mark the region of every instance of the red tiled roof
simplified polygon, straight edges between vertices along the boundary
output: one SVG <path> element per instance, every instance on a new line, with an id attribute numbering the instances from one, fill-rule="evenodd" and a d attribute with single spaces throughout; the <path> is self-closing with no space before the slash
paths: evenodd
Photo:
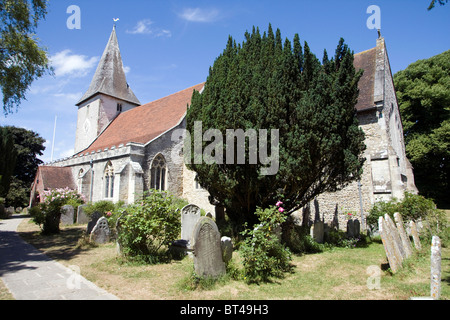
<path id="1" fill-rule="evenodd" d="M 359 92 L 358 101 L 356 105 L 356 110 L 361 111 L 373 108 L 374 106 L 374 86 L 376 66 L 376 53 L 377 49 L 376 47 L 354 55 L 354 66 L 357 71 L 363 68 L 364 72 L 358 84 Z"/>
<path id="2" fill-rule="evenodd" d="M 118 147 L 121 144 L 126 144 L 132 142 L 145 144 L 176 125 L 181 119 L 187 111 L 187 107 L 191 102 L 192 95 L 194 90 L 200 91 L 204 85 L 203 83 L 197 85 L 168 96 L 132 109 L 118 115 L 92 144 L 86 149 L 79 153 L 83 153 L 100 150 L 114 146 Z"/>
<path id="3" fill-rule="evenodd" d="M 61 188 L 69 187 L 70 189 L 75 190 L 77 189 L 72 175 L 72 171 L 70 167 L 59 167 L 45 166 L 41 166 L 37 169 L 40 171 L 40 177 L 42 185 L 45 190 Z"/>

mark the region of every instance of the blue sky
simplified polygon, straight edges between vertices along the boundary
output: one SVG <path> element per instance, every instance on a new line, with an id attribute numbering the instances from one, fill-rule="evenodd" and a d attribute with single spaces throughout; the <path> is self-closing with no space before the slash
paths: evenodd
<path id="1" fill-rule="evenodd" d="M 241 43 L 245 31 L 257 26 L 264 32 L 269 24 L 281 30 L 283 38 L 293 39 L 294 34 L 298 33 L 302 41 L 307 41 L 312 51 L 321 59 L 324 48 L 331 56 L 341 36 L 355 53 L 372 48 L 376 45 L 377 32 L 367 28 L 366 22 L 371 15 L 365 12 L 370 5 L 377 5 L 381 10 L 381 32 L 385 39 L 393 73 L 406 68 L 410 63 L 436 55 L 450 49 L 450 4 L 427 11 L 430 0 L 389 0 L 385 1 L 347 0 L 338 1 L 282 0 L 276 1 L 256 0 L 207 0 L 127 0 L 50 0 L 47 18 L 41 22 L 37 31 L 41 44 L 47 47 L 56 76 L 46 76 L 34 82 L 17 112 L 6 116 L 0 115 L 0 125 L 13 125 L 35 131 L 46 140 L 46 151 L 40 159 L 47 163 L 51 157 L 54 122 L 57 115 L 56 135 L 53 160 L 72 155 L 74 147 L 77 111 L 75 104 L 88 88 L 113 26 L 113 18 L 119 18 L 116 29 L 128 82 L 136 95 L 143 104 L 205 81 L 210 67 L 225 47 L 229 34 Z M 81 29 L 67 29 L 67 20 L 72 16 L 66 12 L 69 5 L 78 5 L 81 15 Z"/>

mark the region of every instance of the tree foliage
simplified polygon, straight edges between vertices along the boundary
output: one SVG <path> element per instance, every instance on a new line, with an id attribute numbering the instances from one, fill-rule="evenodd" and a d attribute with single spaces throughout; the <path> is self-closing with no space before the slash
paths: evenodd
<path id="1" fill-rule="evenodd" d="M 47 0 L 0 0 L 0 87 L 2 88 L 3 100 L 3 109 L 5 115 L 13 112 L 19 106 L 21 101 L 25 98 L 26 91 L 34 80 L 44 75 L 47 71 L 51 71 L 46 51 L 45 49 L 39 46 L 35 32 L 39 21 L 45 18 L 47 11 Z"/>
<path id="2" fill-rule="evenodd" d="M 14 144 L 14 137 L 6 127 L 0 127 L 0 197 L 6 197 L 9 191 L 11 183 L 11 179 L 13 175 L 15 167 L 16 167 L 17 151 Z"/>
<path id="3" fill-rule="evenodd" d="M 256 207 L 267 208 L 281 198 L 285 204 L 286 215 L 300 208 L 323 192 L 338 190 L 361 176 L 363 160 L 361 154 L 365 148 L 363 131 L 359 128 L 355 113 L 358 91 L 357 85 L 362 72 L 355 72 L 353 64 L 353 53 L 344 42 L 340 40 L 333 58 L 329 60 L 325 51 L 322 65 L 306 44 L 302 48 L 299 36 L 295 35 L 293 43 L 288 39 L 283 42 L 279 28 L 275 34 L 270 24 L 268 31 L 261 35 L 258 28 L 253 28 L 252 33 L 246 32 L 243 43 L 239 44 L 230 36 L 224 51 L 213 63 L 203 93 L 194 92 L 191 105 L 187 113 L 187 129 L 193 137 L 194 121 L 202 121 L 203 133 L 209 129 L 218 129 L 224 136 L 227 129 L 279 130 L 279 172 L 275 175 L 261 175 L 262 164 L 226 164 L 226 159 L 220 164 L 194 164 L 195 153 L 191 155 L 189 168 L 197 172 L 197 180 L 210 194 L 210 202 L 226 207 L 228 217 L 238 225 L 245 221 L 257 223 Z M 245 144 L 245 152 L 249 155 L 249 143 Z M 208 142 L 203 142 L 204 149 Z"/>
<path id="4" fill-rule="evenodd" d="M 420 60 L 410 65 L 404 70 L 400 71 L 394 75 L 394 80 L 404 128 L 406 152 L 414 168 L 415 182 L 420 192 L 427 197 L 434 198 L 439 205 L 449 205 L 448 194 L 450 175 L 450 50 L 426 60 Z"/>
<path id="5" fill-rule="evenodd" d="M 439 3 L 441 7 L 442 6 L 444 5 L 449 2 L 447 1 L 449 0 L 432 0 L 430 3 L 430 4 L 427 10 L 429 11 L 433 9 L 435 7 L 436 3 Z"/>
<path id="6" fill-rule="evenodd" d="M 12 177 L 10 190 L 6 197 L 6 204 L 17 207 L 23 207 L 27 205 L 29 200 L 29 193 L 31 185 L 34 180 L 38 166 L 43 163 L 38 157 L 43 155 L 45 139 L 39 136 L 39 134 L 33 131 L 11 126 L 6 126 L 5 128 L 11 135 L 14 141 L 14 145 L 17 152 L 17 159 L 15 168 Z"/>

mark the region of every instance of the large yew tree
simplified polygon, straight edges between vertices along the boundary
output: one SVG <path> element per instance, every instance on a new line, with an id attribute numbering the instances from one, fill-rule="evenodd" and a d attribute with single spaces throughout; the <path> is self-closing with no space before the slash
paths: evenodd
<path id="1" fill-rule="evenodd" d="M 358 84 L 361 74 L 353 67 L 353 52 L 340 40 L 333 58 L 329 59 L 326 52 L 321 63 L 310 50 L 307 43 L 302 48 L 299 36 L 295 35 L 292 43 L 287 38 L 283 43 L 280 30 L 274 32 L 270 24 L 268 31 L 261 35 L 258 28 L 245 33 L 245 39 L 240 45 L 230 36 L 225 49 L 211 67 L 203 92 L 194 92 L 191 105 L 187 113 L 187 130 L 194 137 L 194 123 L 201 120 L 203 132 L 211 128 L 220 130 L 223 134 L 224 150 L 223 154 L 225 159 L 226 139 L 225 134 L 227 129 L 242 129 L 269 130 L 269 142 L 271 129 L 279 129 L 279 169 L 276 175 L 261 175 L 261 169 L 268 165 L 261 163 L 249 164 L 249 141 L 246 142 L 246 164 L 226 164 L 226 159 L 220 164 L 195 164 L 194 139 L 191 142 L 191 158 L 188 167 L 196 172 L 199 184 L 209 192 L 211 203 L 225 207 L 228 217 L 237 225 L 257 222 L 254 212 L 257 206 L 264 208 L 275 204 L 278 200 L 282 200 L 286 215 L 298 209 L 323 192 L 339 190 L 360 177 L 364 160 L 362 154 L 365 148 L 363 131 L 359 128 L 355 108 L 358 96 Z M 202 150 L 212 142 L 205 141 Z"/>

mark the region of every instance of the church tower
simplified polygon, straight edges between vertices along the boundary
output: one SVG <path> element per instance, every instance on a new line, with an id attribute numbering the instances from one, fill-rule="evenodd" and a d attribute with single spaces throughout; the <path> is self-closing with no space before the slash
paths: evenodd
<path id="1" fill-rule="evenodd" d="M 104 51 L 91 83 L 87 91 L 77 104 L 78 110 L 77 125 L 75 147 L 75 154 L 82 151 L 91 145 L 92 143 L 117 115 L 133 108 L 141 104 L 127 83 L 115 28 L 114 26 L 107 45 Z"/>

